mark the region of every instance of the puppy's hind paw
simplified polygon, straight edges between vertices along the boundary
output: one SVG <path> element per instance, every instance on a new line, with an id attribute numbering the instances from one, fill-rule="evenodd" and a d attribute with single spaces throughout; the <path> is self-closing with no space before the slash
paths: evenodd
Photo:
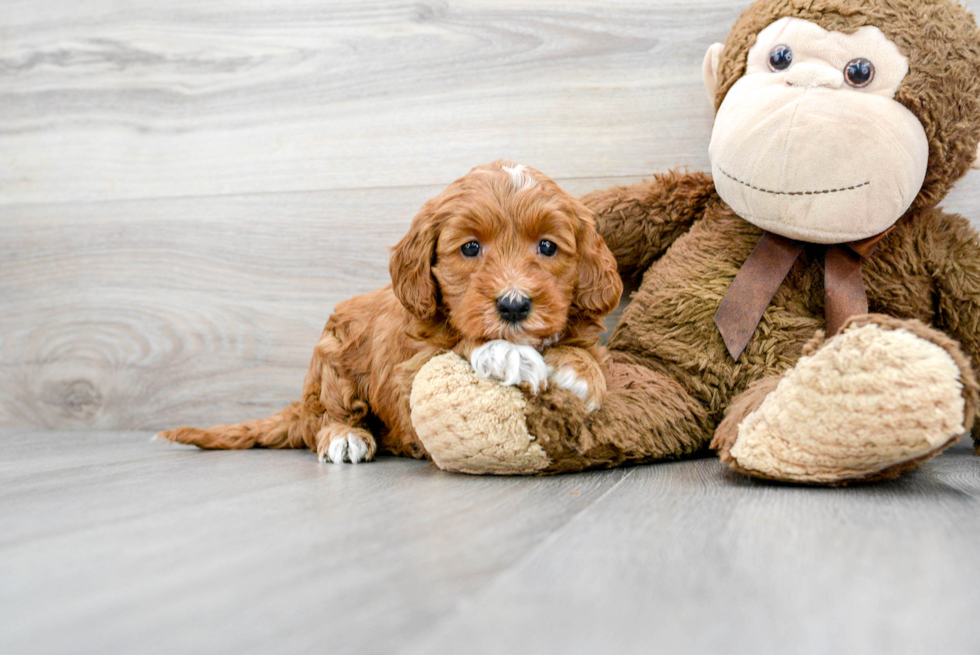
<path id="1" fill-rule="evenodd" d="M 514 386 L 526 381 L 537 392 L 547 383 L 548 371 L 542 355 L 532 347 L 514 344 L 504 340 L 492 340 L 473 350 L 470 357 L 471 366 L 478 375 L 499 380 L 503 385 Z"/>

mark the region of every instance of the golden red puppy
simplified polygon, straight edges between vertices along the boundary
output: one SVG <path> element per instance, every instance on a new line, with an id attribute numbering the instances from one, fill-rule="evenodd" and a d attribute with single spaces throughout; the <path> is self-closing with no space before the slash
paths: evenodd
<path id="1" fill-rule="evenodd" d="M 597 345 L 603 317 L 616 308 L 623 289 L 613 256 L 596 230 L 591 211 L 542 173 L 519 164 L 496 162 L 473 169 L 423 206 L 406 235 L 393 250 L 390 261 L 391 285 L 337 304 L 316 347 L 304 384 L 303 399 L 271 417 L 207 429 L 183 428 L 160 433 L 158 437 L 203 448 L 310 448 L 323 460 L 354 463 L 371 459 L 378 449 L 415 458 L 428 455 L 412 428 L 409 403 L 412 381 L 419 368 L 436 353 L 451 349 L 469 360 L 478 373 L 514 385 L 526 382 L 535 390 L 550 382 L 571 390 L 598 408 L 607 389 L 600 365 L 604 356 Z"/>

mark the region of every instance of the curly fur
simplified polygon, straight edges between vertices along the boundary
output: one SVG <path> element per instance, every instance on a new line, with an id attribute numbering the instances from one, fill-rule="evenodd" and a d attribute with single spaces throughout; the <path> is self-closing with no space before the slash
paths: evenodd
<path id="1" fill-rule="evenodd" d="M 554 347 L 555 354 L 546 354 L 551 365 L 575 367 L 603 393 L 602 375 L 596 377 L 597 340 L 603 317 L 617 307 L 622 288 L 613 257 L 596 230 L 591 211 L 544 175 L 527 167 L 519 167 L 522 184 L 513 184 L 515 165 L 503 161 L 473 169 L 423 206 L 406 235 L 393 250 L 390 265 L 392 285 L 337 304 L 316 347 L 304 384 L 303 399 L 273 417 L 209 429 L 183 428 L 160 433 L 160 438 L 207 448 L 308 448 L 333 461 L 370 459 L 378 449 L 400 455 L 423 458 L 427 454 L 412 425 L 409 398 L 413 378 L 423 364 L 439 351 L 452 350 L 466 357 L 485 341 L 505 340 L 538 350 Z M 531 314 L 518 325 L 501 319 L 496 307 L 497 298 L 516 288 L 533 301 Z M 478 257 L 463 257 L 459 247 L 476 239 L 484 249 Z M 538 254 L 538 244 L 544 237 L 556 243 L 559 251 L 551 257 Z"/>

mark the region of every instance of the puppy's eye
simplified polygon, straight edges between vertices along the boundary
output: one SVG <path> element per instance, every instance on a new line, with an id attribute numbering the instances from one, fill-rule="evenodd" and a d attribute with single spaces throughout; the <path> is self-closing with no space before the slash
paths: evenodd
<path id="1" fill-rule="evenodd" d="M 792 63 L 793 59 L 793 53 L 790 47 L 786 45 L 777 45 L 770 52 L 768 63 L 771 70 L 775 72 L 788 69 Z"/>
<path id="2" fill-rule="evenodd" d="M 480 255 L 481 247 L 478 241 L 470 241 L 463 245 L 460 249 L 462 256 L 470 258 Z"/>
<path id="3" fill-rule="evenodd" d="M 551 241 L 547 240 L 541 240 L 538 245 L 538 252 L 543 255 L 549 257 L 554 256 L 557 252 L 557 245 Z"/>

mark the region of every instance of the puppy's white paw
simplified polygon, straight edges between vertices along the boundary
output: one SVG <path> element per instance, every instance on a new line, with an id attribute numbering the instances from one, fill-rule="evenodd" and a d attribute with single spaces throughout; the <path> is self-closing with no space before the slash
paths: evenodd
<path id="1" fill-rule="evenodd" d="M 493 340 L 477 348 L 471 353 L 470 362 L 475 372 L 479 375 L 496 379 L 505 385 L 514 386 L 524 382 L 529 383 L 533 389 L 538 390 L 546 384 L 548 372 L 542 355 L 532 347 L 514 344 L 503 340 Z"/>
<path id="2" fill-rule="evenodd" d="M 570 391 L 583 400 L 587 402 L 588 411 L 593 412 L 599 408 L 600 402 L 597 395 L 593 394 L 587 382 L 579 376 L 577 371 L 573 367 L 567 366 L 557 370 L 555 370 L 549 367 L 549 376 L 552 381 L 560 387 Z"/>
<path id="3" fill-rule="evenodd" d="M 320 453 L 318 458 L 320 462 L 342 463 L 346 461 L 355 464 L 370 459 L 368 443 L 358 434 L 352 432 L 345 435 L 338 436 L 331 440 L 326 451 Z"/>

